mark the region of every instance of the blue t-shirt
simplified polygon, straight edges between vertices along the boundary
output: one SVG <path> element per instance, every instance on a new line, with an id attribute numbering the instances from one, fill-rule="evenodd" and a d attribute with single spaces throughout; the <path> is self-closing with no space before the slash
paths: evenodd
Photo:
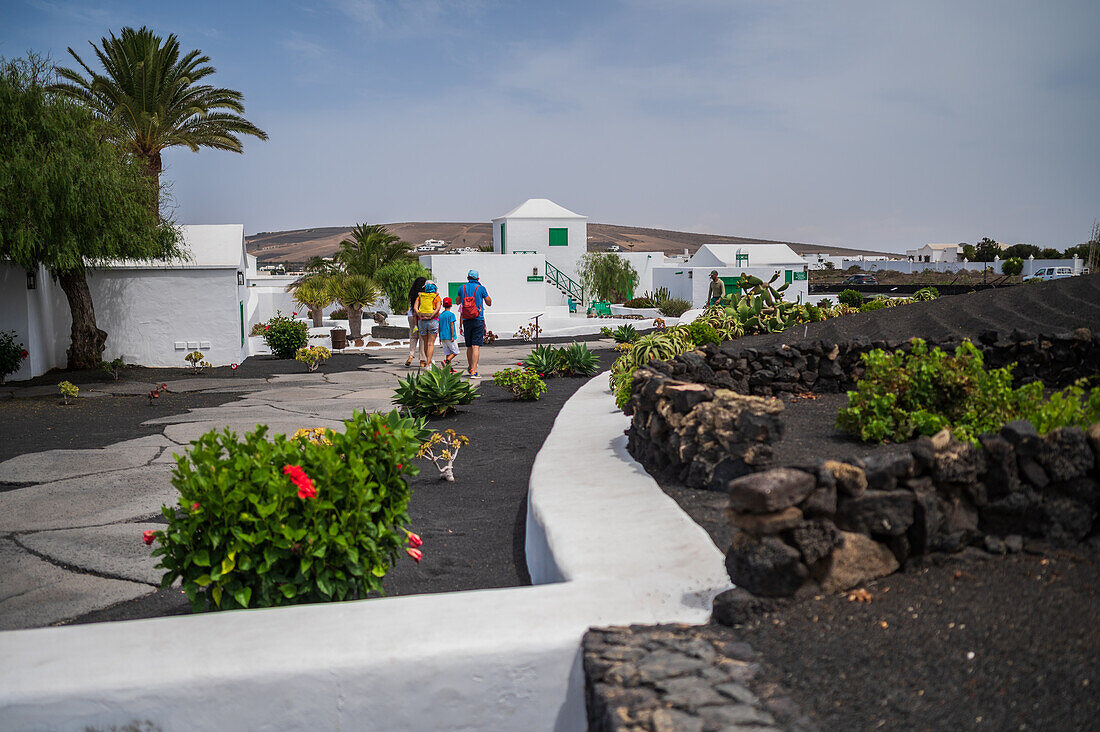
<path id="1" fill-rule="evenodd" d="M 459 299 L 456 304 L 461 312 L 461 305 L 464 298 L 469 294 L 473 295 L 479 314 L 474 320 L 484 320 L 484 308 L 483 301 L 488 295 L 486 288 L 478 282 L 469 281 L 460 287 L 458 294 Z"/>
<path id="2" fill-rule="evenodd" d="M 456 316 L 452 311 L 444 309 L 439 316 L 439 338 L 442 340 L 456 340 L 455 330 Z"/>

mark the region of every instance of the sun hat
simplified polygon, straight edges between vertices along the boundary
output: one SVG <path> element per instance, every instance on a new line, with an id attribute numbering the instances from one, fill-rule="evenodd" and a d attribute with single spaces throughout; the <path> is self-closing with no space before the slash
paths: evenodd
<path id="1" fill-rule="evenodd" d="M 431 282 L 427 282 L 424 287 L 424 292 L 429 293 L 433 293 L 437 291 L 437 287 L 435 283 Z"/>
<path id="2" fill-rule="evenodd" d="M 449 297 L 445 297 L 442 302 L 444 308 L 447 308 L 452 307 L 453 303 L 452 299 Z"/>
<path id="3" fill-rule="evenodd" d="M 468 272 L 468 279 L 475 280 L 479 280 L 479 272 L 475 269 L 470 269 Z"/>
<path id="4" fill-rule="evenodd" d="M 711 276 L 717 276 L 718 274 L 717 270 L 713 270 L 709 273 L 710 275 Z"/>

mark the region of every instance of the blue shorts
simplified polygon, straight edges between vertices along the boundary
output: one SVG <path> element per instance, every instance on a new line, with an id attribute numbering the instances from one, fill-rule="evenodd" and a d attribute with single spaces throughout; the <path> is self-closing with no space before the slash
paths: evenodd
<path id="1" fill-rule="evenodd" d="M 431 319 L 427 320 L 418 320 L 418 331 L 421 336 L 425 335 L 436 334 L 439 332 L 439 319 Z"/>
<path id="2" fill-rule="evenodd" d="M 485 330 L 485 323 L 483 319 L 472 319 L 468 320 L 463 320 L 463 326 L 464 338 L 466 347 L 479 346 L 483 345 Z"/>

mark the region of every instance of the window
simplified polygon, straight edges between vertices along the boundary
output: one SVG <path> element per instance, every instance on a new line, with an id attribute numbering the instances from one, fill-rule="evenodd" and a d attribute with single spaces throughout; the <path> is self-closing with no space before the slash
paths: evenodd
<path id="1" fill-rule="evenodd" d="M 549 228 L 549 246 L 568 246 L 568 228 Z"/>

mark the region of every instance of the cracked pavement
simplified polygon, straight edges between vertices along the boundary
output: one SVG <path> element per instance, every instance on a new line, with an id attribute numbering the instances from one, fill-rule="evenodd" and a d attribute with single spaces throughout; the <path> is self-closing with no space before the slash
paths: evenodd
<path id="1" fill-rule="evenodd" d="M 266 423 L 272 434 L 289 434 L 304 426 L 342 429 L 342 422 L 356 410 L 389 411 L 397 380 L 412 372 L 403 365 L 405 351 L 385 351 L 353 371 L 279 374 L 263 378 L 198 377 L 166 381 L 169 393 L 198 392 L 244 395 L 221 406 L 193 409 L 184 414 L 153 418 L 142 423 L 160 428 L 160 432 L 94 449 L 50 449 L 22 454 L 0 463 L 0 631 L 63 624 L 87 613 L 155 593 L 163 573 L 140 538 L 144 530 L 159 527 L 161 505 L 174 505 L 176 493 L 170 481 L 176 455 L 185 454 L 191 441 L 210 430 L 228 428 L 242 434 Z M 117 399 L 122 410 L 150 389 L 147 382 L 119 381 L 81 387 L 80 398 Z M 480 368 L 485 383 L 498 369 L 510 366 L 530 352 L 530 344 L 483 347 Z M 2 388 L 14 399 L 56 394 L 56 387 L 7 385 Z"/>

